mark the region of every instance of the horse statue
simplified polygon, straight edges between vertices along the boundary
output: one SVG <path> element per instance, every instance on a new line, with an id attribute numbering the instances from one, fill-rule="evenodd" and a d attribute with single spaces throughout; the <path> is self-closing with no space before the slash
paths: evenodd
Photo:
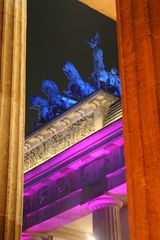
<path id="1" fill-rule="evenodd" d="M 53 112 L 57 112 L 57 114 L 61 112 L 62 105 L 62 101 L 61 96 L 60 94 L 57 86 L 53 81 L 49 80 L 44 80 L 42 84 L 42 92 L 46 94 L 45 95 L 48 97 L 48 101 L 50 108 L 50 110 L 51 108 Z"/>
<path id="2" fill-rule="evenodd" d="M 107 82 L 104 83 L 104 89 L 109 92 L 118 97 L 121 97 L 121 87 L 120 78 L 118 74 L 118 69 L 116 68 L 112 68 L 110 72 L 108 72 L 108 78 Z"/>
<path id="3" fill-rule="evenodd" d="M 42 86 L 42 90 L 46 95 L 48 98 L 49 105 L 54 115 L 59 115 L 59 114 L 73 106 L 73 105 L 78 102 L 74 100 L 69 98 L 70 97 L 64 97 L 59 91 L 57 86 L 53 81 L 49 80 L 44 80 Z"/>
<path id="4" fill-rule="evenodd" d="M 88 43 L 89 47 L 93 49 L 93 69 L 94 69 L 92 73 L 91 74 L 91 78 L 93 78 L 96 89 L 100 89 L 101 87 L 101 82 L 106 82 L 108 79 L 108 73 L 105 69 L 104 63 L 103 60 L 103 50 L 99 47 L 100 45 L 100 37 L 98 32 L 97 32 L 94 38 L 91 39 Z"/>
<path id="5" fill-rule="evenodd" d="M 42 124 L 47 122 L 51 120 L 52 118 L 52 114 L 49 108 L 48 101 L 39 96 L 35 96 L 33 97 L 34 96 L 30 97 L 30 109 L 38 110 L 38 121 L 35 122 L 34 125 L 42 125 Z"/>
<path id="6" fill-rule="evenodd" d="M 65 63 L 63 67 L 63 70 L 65 74 L 69 80 L 70 82 L 68 86 L 68 90 L 67 91 L 63 91 L 65 95 L 69 96 L 70 97 L 77 98 L 75 99 L 81 100 L 93 93 L 96 89 L 90 84 L 86 82 L 83 81 L 79 73 L 73 64 L 69 61 Z"/>

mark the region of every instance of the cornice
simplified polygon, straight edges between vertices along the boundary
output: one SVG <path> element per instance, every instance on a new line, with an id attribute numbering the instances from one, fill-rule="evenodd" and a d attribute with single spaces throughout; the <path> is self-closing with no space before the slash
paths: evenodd
<path id="1" fill-rule="evenodd" d="M 43 127 L 43 128 L 36 132 L 25 140 L 25 144 L 24 149 L 25 149 L 24 164 L 24 171 L 25 173 L 36 167 L 70 147 L 104 127 L 104 120 L 109 108 L 117 99 L 117 98 L 113 96 L 102 91 L 98 91 L 98 92 L 90 96 L 83 101 L 76 105 L 68 111 L 63 114 L 59 117 Z"/>

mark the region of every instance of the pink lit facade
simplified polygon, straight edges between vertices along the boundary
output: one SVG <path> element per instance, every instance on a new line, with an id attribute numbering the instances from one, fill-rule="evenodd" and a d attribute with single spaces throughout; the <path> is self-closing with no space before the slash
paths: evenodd
<path id="1" fill-rule="evenodd" d="M 24 220 L 23 231 L 27 230 L 34 231 L 49 231 L 63 226 L 68 223 L 86 215 L 92 212 L 88 204 L 88 203 L 107 192 L 109 192 L 120 195 L 126 195 L 125 174 L 123 147 L 122 122 L 123 121 L 119 120 L 93 134 L 75 145 L 49 160 L 38 167 L 25 174 L 24 197 Z M 61 222 L 56 220 L 61 219 Z"/>
<path id="2" fill-rule="evenodd" d="M 54 234 L 58 229 L 63 229 L 88 216 L 92 216 L 92 233 L 96 240 L 122 240 L 121 235 L 123 236 L 123 240 L 129 240 L 128 235 L 126 238 L 126 231 L 127 206 L 126 208 L 127 200 L 124 155 L 124 144 L 122 128 L 122 114 L 120 102 L 101 92 L 99 92 L 70 112 L 67 113 L 57 121 L 53 122 L 26 140 L 25 146 L 28 151 L 26 154 L 26 169 L 28 169 L 24 176 L 24 203 L 23 226 L 23 232 L 22 239 L 35 240 L 43 239 L 44 237 L 35 238 L 36 233 L 53 233 L 53 239 L 57 240 Z M 88 240 L 87 235 L 80 238 L 72 238 L 76 240 Z M 70 145 L 72 141 L 72 145 L 63 150 L 66 144 L 64 140 L 65 138 Z M 56 145 L 54 152 L 52 146 Z M 125 215 L 120 219 L 120 215 Z M 108 216 L 106 219 L 102 216 Z M 52 155 L 54 157 L 46 157 Z M 102 226 L 106 226 L 104 230 Z M 44 238 L 45 239 L 50 240 L 50 238 Z"/>

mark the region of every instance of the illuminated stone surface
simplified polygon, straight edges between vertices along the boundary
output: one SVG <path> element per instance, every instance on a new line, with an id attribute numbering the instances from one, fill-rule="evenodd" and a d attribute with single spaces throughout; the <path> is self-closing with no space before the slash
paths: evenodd
<path id="1" fill-rule="evenodd" d="M 125 184 L 125 172 L 123 152 L 122 120 L 119 120 L 114 123 L 102 129 L 69 148 L 63 152 L 54 157 L 35 168 L 25 174 L 24 195 L 24 222 L 23 229 L 32 232 L 38 232 L 42 231 L 47 232 L 53 231 L 57 228 L 62 227 L 90 213 L 88 206 L 88 202 L 93 199 L 104 194 L 105 190 L 111 192 L 114 188 L 113 194 L 117 197 L 124 191 L 116 188 L 121 186 L 121 189 L 126 189 L 120 185 Z"/>
<path id="2" fill-rule="evenodd" d="M 106 115 L 109 108 L 117 99 L 117 98 L 109 94 L 102 91 L 98 91 L 66 112 L 53 121 L 52 121 L 46 125 L 41 129 L 26 139 L 25 144 L 24 172 L 27 172 L 41 164 L 70 147 L 97 131 L 104 127 L 104 120 Z"/>
<path id="3" fill-rule="evenodd" d="M 82 2 L 94 9 L 107 16 L 112 18 L 112 19 L 116 20 L 116 4 L 115 0 L 80 0 L 80 2 Z"/>
<path id="4" fill-rule="evenodd" d="M 25 90 L 25 49 L 26 15 L 26 1 L 10 0 L 1 0 L 0 3 L 0 70 L 1 74 L 0 85 L 0 160 L 0 233 L 0 240 L 19 240 L 20 238 L 22 222 L 22 205 L 23 173 L 23 159 L 24 137 L 24 112 Z"/>
<path id="5" fill-rule="evenodd" d="M 117 14 L 118 36 L 120 71 L 122 89 L 123 121 L 124 127 L 125 153 L 127 176 L 129 204 L 130 238 L 134 240 L 139 240 L 160 239 L 160 233 L 159 229 L 160 221 L 160 203 L 159 199 L 160 191 L 160 180 L 159 176 L 160 168 L 159 150 L 160 142 L 160 43 L 160 6 L 158 0 L 148 0 L 144 1 L 126 0 L 125 1 L 117 0 Z M 83 0 L 86 4 L 107 15 L 106 4 L 106 0 L 98 1 Z"/>
<path id="6" fill-rule="evenodd" d="M 160 200 L 159 202 L 160 188 L 159 176 L 160 168 L 159 163 L 160 129 L 159 125 L 160 101 L 160 68 L 159 64 L 160 48 L 159 42 L 160 36 L 160 6 L 158 0 L 143 1 L 135 1 L 131 0 L 117 1 L 118 19 L 119 50 L 123 97 L 124 125 L 124 133 L 125 137 L 127 173 L 129 198 L 129 210 L 131 235 L 131 239 L 138 240 L 160 239 L 160 233 L 159 229 L 160 221 Z M 17 166 L 17 157 L 19 153 L 19 160 L 24 159 L 17 149 L 18 144 L 20 149 L 23 142 L 22 132 L 19 136 L 17 129 L 13 123 L 14 116 L 20 113 L 18 109 L 16 112 L 14 106 L 19 104 L 19 94 L 16 85 L 20 83 L 20 74 L 17 75 L 17 69 L 20 69 L 20 56 L 23 58 L 25 54 L 25 40 L 20 43 L 18 39 L 21 38 L 20 26 L 21 20 L 16 26 L 17 12 L 20 16 L 22 4 L 26 1 L 14 1 L 9 0 L 0 2 L 0 25 L 1 33 L 0 38 L 1 50 L 1 74 L 2 78 L 1 83 L 1 149 L 1 157 L 4 161 L 1 165 L 1 184 L 0 191 L 2 195 L 0 208 L 1 214 L 1 229 L 0 234 L 2 239 L 13 239 L 13 235 L 18 240 L 19 227 L 16 227 L 17 234 L 15 234 L 15 217 L 19 226 L 20 223 L 19 218 L 19 211 L 21 211 L 21 203 L 16 205 L 14 200 L 21 197 L 20 191 L 14 197 L 15 192 L 11 190 L 10 186 L 12 183 L 12 189 L 18 189 L 15 180 L 17 180 Z M 23 131 L 23 119 L 20 114 L 20 121 L 21 131 Z M 13 16 L 13 6 L 16 2 L 16 6 L 20 11 L 14 11 L 14 19 Z M 4 217 L 6 212 L 11 220 L 9 221 L 7 216 L 4 222 Z M 21 96 L 24 97 L 24 89 L 22 85 Z M 21 83 L 23 86 L 23 75 L 21 70 Z M 13 138 L 15 131 L 19 140 Z M 4 233 L 4 225 L 6 222 L 6 233 Z M 96 1 L 96 9 L 100 1 Z M 21 188 L 21 180 L 17 183 Z M 23 99 L 21 102 L 23 112 Z M 7 175 L 9 180 L 7 186 Z M 12 227 L 12 235 L 10 238 L 11 230 Z M 14 57 L 10 54 L 14 52 Z M 14 152 L 12 147 L 14 142 Z M 24 17 L 23 24 L 26 22 Z M 13 30 L 14 32 L 14 42 L 13 39 Z M 14 216 L 16 211 L 17 217 Z M 16 81 L 11 80 L 16 79 Z"/>
<path id="7" fill-rule="evenodd" d="M 122 239 L 121 235 L 120 216 L 120 210 L 123 206 L 123 202 L 111 196 L 107 195 L 102 196 L 95 199 L 89 203 L 89 206 L 93 212 L 92 214 L 93 216 L 93 233 L 95 237 L 96 240 L 102 240 L 100 239 L 107 240 L 120 240 Z"/>
<path id="8" fill-rule="evenodd" d="M 125 1 L 117 0 L 117 13 L 118 37 L 119 53 L 120 71 L 122 86 L 123 125 L 124 133 L 126 169 L 128 189 L 129 223 L 130 227 L 130 236 L 131 240 L 155 240 L 160 239 L 160 202 L 159 198 L 160 194 L 160 109 L 160 5 L 158 0 L 148 0 L 144 1 L 126 0 Z"/>

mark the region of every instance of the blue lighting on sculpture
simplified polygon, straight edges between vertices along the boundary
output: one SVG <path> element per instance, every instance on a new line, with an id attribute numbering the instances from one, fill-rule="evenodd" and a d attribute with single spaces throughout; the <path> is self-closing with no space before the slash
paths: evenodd
<path id="1" fill-rule="evenodd" d="M 42 125 L 42 124 L 47 122 L 51 120 L 52 118 L 52 114 L 49 107 L 48 101 L 39 96 L 34 96 L 36 97 L 30 97 L 30 109 L 33 109 L 38 111 L 38 120 L 33 124 L 36 125 Z"/>
<path id="2" fill-rule="evenodd" d="M 89 47 L 93 49 L 93 70 L 94 70 L 91 74 L 91 78 L 94 80 L 94 84 L 97 89 L 100 89 L 101 87 L 101 82 L 107 82 L 108 78 L 108 74 L 105 68 L 103 60 L 103 52 L 101 48 L 99 47 L 100 43 L 100 37 L 98 32 L 97 32 L 94 38 L 91 39 L 88 43 Z"/>
<path id="3" fill-rule="evenodd" d="M 101 89 L 114 95 L 114 96 L 121 97 L 121 89 L 120 78 L 118 74 L 118 68 L 112 68 L 111 71 L 107 71 L 104 64 L 103 57 L 103 51 L 100 47 L 100 36 L 98 32 L 97 32 L 94 38 L 91 39 L 88 43 L 89 47 L 93 50 L 93 71 L 90 78 L 93 80 L 93 85 L 83 80 L 81 76 L 75 66 L 69 61 L 64 64 L 63 69 L 64 72 L 69 81 L 68 89 L 60 92 L 57 86 L 53 81 L 49 80 L 44 80 L 42 86 L 42 92 L 46 95 L 47 99 L 45 99 L 39 96 L 31 97 L 30 100 L 30 108 L 38 111 L 38 121 L 34 122 L 34 126 L 41 125 L 48 122 L 58 116 L 66 110 L 70 108 L 78 102 L 98 90 Z"/>
<path id="4" fill-rule="evenodd" d="M 68 98 L 70 97 L 64 97 L 59 91 L 57 86 L 53 81 L 49 80 L 44 80 L 42 86 L 42 91 L 45 93 L 48 98 L 48 103 L 53 114 L 53 117 L 55 117 L 66 110 L 72 107 L 78 101 Z"/>
<path id="5" fill-rule="evenodd" d="M 94 38 L 91 39 L 88 43 L 89 47 L 93 49 L 93 72 L 91 73 L 91 77 L 94 81 L 94 85 L 96 88 L 97 89 L 102 89 L 113 94 L 114 95 L 120 97 L 121 95 L 121 90 L 120 79 L 118 75 L 118 70 L 115 68 L 111 69 L 111 71 L 109 72 L 105 70 L 105 68 L 103 58 L 103 51 L 100 47 L 100 37 L 98 32 L 97 32 Z"/>
<path id="6" fill-rule="evenodd" d="M 108 73 L 109 77 L 108 80 L 105 85 L 105 90 L 113 94 L 118 97 L 121 97 L 121 87 L 120 78 L 118 74 L 118 69 L 116 68 L 112 68 L 110 72 Z"/>
<path id="7" fill-rule="evenodd" d="M 75 98 L 79 100 L 81 100 L 93 93 L 96 89 L 90 84 L 87 82 L 83 81 L 80 75 L 74 65 L 70 62 L 66 62 L 63 67 L 63 70 L 70 82 L 68 85 L 68 89 L 67 91 L 63 91 L 67 96 Z"/>
<path id="8" fill-rule="evenodd" d="M 31 97 L 30 100 L 30 108 L 36 110 L 38 110 L 38 122 L 37 120 L 34 124 L 34 126 L 41 125 L 48 122 L 52 119 L 53 119 L 66 110 L 70 108 L 75 104 L 77 103 L 77 101 L 68 97 L 66 97 L 61 94 L 60 93 L 57 86 L 53 81 L 49 80 L 44 80 L 42 86 L 42 92 L 46 94 L 47 98 L 48 99 L 43 99 L 43 98 L 39 96 Z"/>

